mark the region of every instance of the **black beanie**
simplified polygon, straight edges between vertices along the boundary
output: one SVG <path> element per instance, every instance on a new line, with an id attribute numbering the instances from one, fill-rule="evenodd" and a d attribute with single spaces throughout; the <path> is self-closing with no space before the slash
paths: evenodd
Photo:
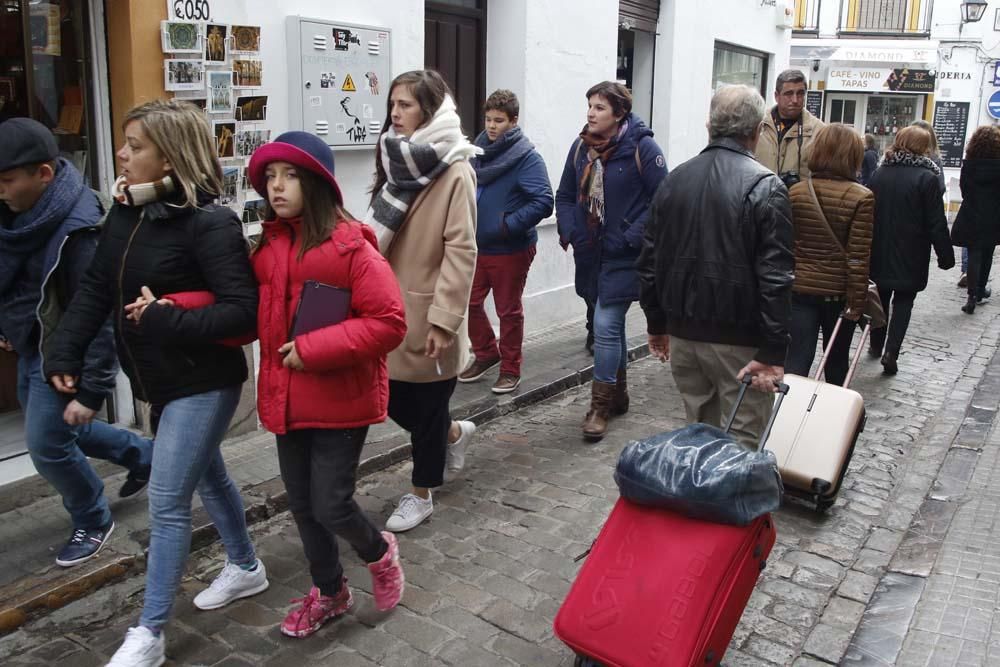
<path id="1" fill-rule="evenodd" d="M 49 162 L 59 157 L 59 150 L 54 136 L 48 128 L 33 119 L 18 117 L 0 123 L 0 145 L 3 149 L 0 153 L 0 172 L 7 171 L 18 167 Z"/>

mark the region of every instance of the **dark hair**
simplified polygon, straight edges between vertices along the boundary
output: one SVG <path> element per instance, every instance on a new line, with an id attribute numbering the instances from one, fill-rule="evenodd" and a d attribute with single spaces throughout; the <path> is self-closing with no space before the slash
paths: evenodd
<path id="1" fill-rule="evenodd" d="M 586 99 L 589 101 L 591 97 L 598 95 L 606 99 L 610 105 L 614 116 L 619 117 L 623 117 L 629 114 L 632 110 L 632 96 L 627 87 L 619 83 L 610 81 L 604 81 L 593 86 L 586 92 Z"/>
<path id="2" fill-rule="evenodd" d="M 876 149 L 876 137 L 872 134 L 869 133 L 864 135 L 864 142 L 866 150 L 869 149 Z"/>
<path id="3" fill-rule="evenodd" d="M 420 106 L 422 114 L 421 126 L 427 123 L 441 106 L 446 96 L 454 97 L 447 83 L 437 71 L 428 69 L 408 71 L 397 76 L 392 82 L 389 88 L 389 93 L 386 98 L 386 116 L 380 133 L 380 137 L 391 127 L 392 93 L 396 87 L 402 85 L 407 87 Z M 375 155 L 375 178 L 371 191 L 372 202 L 386 182 L 387 178 L 381 160 L 381 141 L 376 144 Z"/>
<path id="4" fill-rule="evenodd" d="M 996 159 L 1000 158 L 1000 128 L 993 126 L 981 126 L 976 130 L 968 143 L 966 153 L 966 159 Z"/>
<path id="5" fill-rule="evenodd" d="M 43 165 L 49 165 L 55 175 L 58 170 L 58 160 L 52 160 L 50 161 L 45 161 L 34 163 L 24 164 L 14 168 L 23 171 L 26 175 L 31 176 L 36 175 Z"/>
<path id="6" fill-rule="evenodd" d="M 788 69 L 781 72 L 776 79 L 775 92 L 779 94 L 782 92 L 783 85 L 787 83 L 791 83 L 795 84 L 800 83 L 806 83 L 806 76 L 801 70 L 795 69 Z"/>
<path id="7" fill-rule="evenodd" d="M 511 121 L 515 120 L 519 115 L 519 102 L 516 94 L 509 90 L 505 89 L 498 89 L 489 96 L 484 104 L 483 110 L 484 114 L 489 111 L 500 111 L 506 114 Z"/>
<path id="8" fill-rule="evenodd" d="M 303 201 L 302 217 L 302 240 L 297 259 L 301 261 L 307 251 L 320 245 L 328 238 L 338 221 L 354 219 L 352 215 L 344 209 L 334 190 L 323 177 L 307 169 L 295 167 L 301 188 Z M 277 216 L 266 199 L 263 209 L 264 220 L 272 220 Z M 266 234 L 262 234 L 260 241 L 255 250 L 259 250 L 266 242 Z"/>
<path id="9" fill-rule="evenodd" d="M 808 160 L 808 167 L 814 175 L 827 174 L 850 180 L 855 178 L 862 165 L 864 154 L 864 148 L 861 138 L 853 128 L 840 123 L 833 123 L 823 127 L 815 134 Z"/>

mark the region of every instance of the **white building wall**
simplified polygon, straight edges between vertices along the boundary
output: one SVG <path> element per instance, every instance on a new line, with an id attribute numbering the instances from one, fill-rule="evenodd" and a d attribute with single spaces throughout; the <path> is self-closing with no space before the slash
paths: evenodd
<path id="1" fill-rule="evenodd" d="M 712 94 L 712 73 L 715 42 L 720 41 L 762 52 L 769 55 L 767 91 L 771 91 L 777 74 L 788 67 L 791 31 L 776 26 L 779 7 L 743 0 L 713 0 L 710 11 L 706 11 L 706 3 L 687 0 L 662 0 L 659 23 L 652 127 L 667 156 L 668 165 L 672 168 L 697 154 L 707 143 L 706 123 Z M 766 101 L 773 105 L 773 95 L 767 94 Z"/>

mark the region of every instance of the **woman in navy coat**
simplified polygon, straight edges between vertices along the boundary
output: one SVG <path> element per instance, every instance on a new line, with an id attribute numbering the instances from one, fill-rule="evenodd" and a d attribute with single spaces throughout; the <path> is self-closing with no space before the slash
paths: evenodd
<path id="1" fill-rule="evenodd" d="M 613 82 L 602 82 L 587 91 L 588 107 L 587 123 L 570 149 L 556 196 L 557 223 L 562 247 L 573 246 L 576 266 L 576 291 L 594 310 L 594 376 L 591 407 L 584 420 L 583 436 L 591 440 L 599 440 L 606 434 L 609 416 L 627 413 L 628 399 L 625 370 L 627 359 L 625 317 L 630 305 L 639 298 L 639 278 L 634 266 L 638 257 L 653 195 L 667 173 L 665 157 L 652 137 L 653 133 L 632 111 L 632 99 L 627 87 Z"/>

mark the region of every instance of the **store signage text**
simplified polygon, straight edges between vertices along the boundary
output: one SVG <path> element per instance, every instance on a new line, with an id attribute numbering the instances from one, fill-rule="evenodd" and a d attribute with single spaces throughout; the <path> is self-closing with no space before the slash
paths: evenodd
<path id="1" fill-rule="evenodd" d="M 167 0 L 167 7 L 168 15 L 171 20 L 190 21 L 206 21 L 211 20 L 211 8 L 208 0 Z"/>
<path id="2" fill-rule="evenodd" d="M 944 80 L 972 80 L 972 76 L 971 73 L 965 72 L 952 72 L 940 71 L 938 74 L 938 78 Z"/>
<path id="3" fill-rule="evenodd" d="M 935 78 L 928 71 L 905 68 L 892 69 L 872 68 L 840 68 L 830 70 L 826 84 L 826 90 L 841 90 L 865 92 L 889 92 L 930 93 L 934 92 Z"/>
<path id="4" fill-rule="evenodd" d="M 838 47 L 828 60 L 860 61 L 902 63 L 921 63 L 936 60 L 936 52 L 925 49 L 892 50 L 888 49 L 867 49 L 848 47 Z"/>

